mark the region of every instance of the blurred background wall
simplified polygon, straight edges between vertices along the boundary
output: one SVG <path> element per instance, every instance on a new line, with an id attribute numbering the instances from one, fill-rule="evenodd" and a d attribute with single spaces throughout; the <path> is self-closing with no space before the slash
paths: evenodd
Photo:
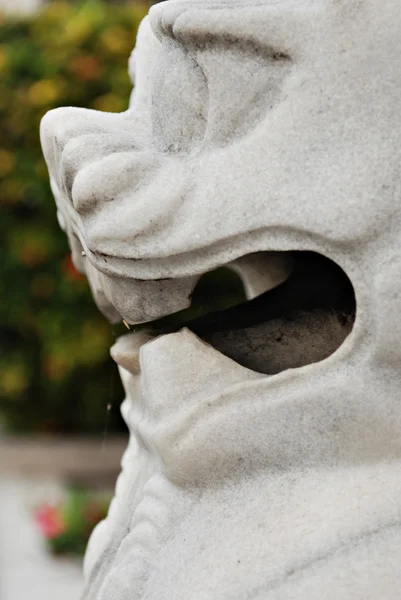
<path id="1" fill-rule="evenodd" d="M 126 63 L 134 45 L 137 28 L 151 3 L 138 1 L 109 3 L 101 0 L 78 2 L 57 1 L 44 3 L 38 11 L 35 0 L 1 0 L 0 13 L 0 216 L 0 428 L 7 433 L 62 434 L 102 434 L 105 428 L 110 432 L 124 430 L 118 408 L 123 395 L 116 368 L 109 357 L 109 348 L 118 331 L 112 328 L 98 312 L 91 298 L 86 280 L 73 268 L 65 236 L 59 228 L 39 141 L 39 123 L 46 111 L 59 106 L 70 105 L 114 112 L 126 110 L 131 89 Z M 22 18 L 18 6 L 32 7 Z M 113 407 L 107 416 L 107 406 L 110 402 Z"/>

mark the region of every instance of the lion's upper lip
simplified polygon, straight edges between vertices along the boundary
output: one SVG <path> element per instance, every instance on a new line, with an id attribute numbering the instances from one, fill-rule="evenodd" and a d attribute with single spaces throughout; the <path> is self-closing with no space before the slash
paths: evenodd
<path id="1" fill-rule="evenodd" d="M 101 239 L 94 239 L 90 229 L 85 228 L 80 215 L 53 181 L 53 189 L 62 220 L 67 229 L 74 263 L 78 269 L 86 274 L 99 308 L 112 323 L 123 319 L 132 324 L 144 323 L 183 310 L 191 304 L 191 295 L 197 282 L 202 274 L 195 272 L 187 277 L 165 277 L 161 279 L 141 279 L 134 276 L 130 277 L 124 266 L 136 261 L 111 256 L 101 252 L 102 246 Z M 241 275 L 245 288 L 247 299 L 252 298 L 276 286 L 287 278 L 292 269 L 292 263 L 289 253 L 264 252 L 240 258 L 232 263 L 232 268 Z M 98 213 L 96 221 L 101 226 L 100 235 L 110 236 L 110 218 L 100 219 Z M 67 219 L 62 217 L 66 211 Z"/>

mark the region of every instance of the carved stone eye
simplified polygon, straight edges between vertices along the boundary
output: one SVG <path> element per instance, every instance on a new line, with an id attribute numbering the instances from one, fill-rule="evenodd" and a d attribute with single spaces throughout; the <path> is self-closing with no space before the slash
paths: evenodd
<path id="1" fill-rule="evenodd" d="M 244 42 L 240 44 L 228 38 L 207 39 L 203 44 L 195 41 L 184 46 L 172 39 L 165 42 L 154 72 L 154 80 L 152 110 L 152 122 L 158 150 L 170 153 L 188 152 L 200 146 L 223 146 L 251 132 L 275 106 L 282 96 L 284 82 L 292 67 L 291 60 L 286 53 Z M 235 90 L 227 107 L 226 89 Z"/>
<path id="2" fill-rule="evenodd" d="M 167 3 L 153 13 L 153 29 L 159 38 L 161 45 L 153 75 L 152 123 L 159 150 L 166 152 L 188 152 L 197 148 L 222 147 L 252 132 L 285 95 L 284 84 L 293 67 L 292 59 L 284 45 L 277 42 L 274 35 L 272 44 L 266 43 L 266 37 L 261 41 L 250 32 L 248 37 L 240 37 L 234 32 L 218 30 L 210 16 L 215 6 L 203 6 L 199 16 L 191 3 Z M 226 90 L 232 90 L 228 99 Z"/>
<path id="3" fill-rule="evenodd" d="M 208 122 L 205 145 L 222 147 L 251 133 L 266 116 L 274 109 L 283 94 L 283 86 L 286 78 L 291 71 L 292 66 L 290 58 L 285 54 L 270 48 L 264 48 L 251 43 L 239 43 L 229 38 L 209 42 L 198 52 L 198 60 L 207 79 L 209 91 L 209 101 Z M 234 90 L 228 110 L 226 104 L 226 89 Z M 224 61 L 218 59 L 220 55 L 224 55 Z"/>

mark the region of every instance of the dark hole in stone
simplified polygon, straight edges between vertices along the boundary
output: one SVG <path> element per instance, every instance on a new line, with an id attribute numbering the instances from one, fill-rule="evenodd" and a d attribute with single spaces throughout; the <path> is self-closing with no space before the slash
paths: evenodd
<path id="1" fill-rule="evenodd" d="M 294 271 L 286 281 L 276 288 L 250 301 L 205 314 L 186 323 L 188 328 L 216 349 L 245 367 L 266 374 L 274 374 L 290 368 L 296 368 L 323 360 L 339 348 L 352 329 L 356 313 L 356 302 L 353 286 L 345 273 L 337 264 L 321 255 L 311 252 L 294 252 L 295 266 Z M 201 278 L 193 297 L 199 299 L 199 289 L 213 294 L 213 286 L 206 287 Z M 240 293 L 240 279 L 235 286 L 233 279 L 230 284 L 236 289 L 237 303 Z M 205 276 L 211 280 L 213 273 Z M 215 279 L 221 271 L 216 270 Z"/>

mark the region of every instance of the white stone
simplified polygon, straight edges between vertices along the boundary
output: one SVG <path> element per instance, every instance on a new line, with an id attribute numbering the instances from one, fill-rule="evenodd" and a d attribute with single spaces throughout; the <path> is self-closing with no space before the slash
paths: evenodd
<path id="1" fill-rule="evenodd" d="M 317 363 L 266 376 L 238 364 L 186 329 L 156 338 L 150 330 L 121 339 L 113 349 L 127 394 L 122 411 L 132 433 L 109 517 L 94 533 L 86 557 L 86 600 L 292 600 L 398 600 L 401 588 L 401 405 L 401 299 L 401 182 L 399 141 L 401 134 L 401 15 L 397 0 L 310 0 L 172 0 L 153 7 L 141 27 L 130 71 L 136 83 L 129 112 L 117 115 L 75 108 L 51 110 L 42 122 L 41 137 L 58 207 L 70 240 L 75 264 L 87 274 L 99 306 L 111 320 L 142 323 L 186 308 L 201 274 L 227 264 L 242 274 L 249 299 L 270 288 L 276 272 L 281 282 L 292 272 L 290 263 L 275 271 L 274 254 L 267 254 L 260 279 L 252 277 L 254 267 L 244 266 L 244 256 L 299 250 L 318 252 L 340 265 L 351 279 L 357 299 L 357 317 L 351 333 L 335 353 Z"/>

